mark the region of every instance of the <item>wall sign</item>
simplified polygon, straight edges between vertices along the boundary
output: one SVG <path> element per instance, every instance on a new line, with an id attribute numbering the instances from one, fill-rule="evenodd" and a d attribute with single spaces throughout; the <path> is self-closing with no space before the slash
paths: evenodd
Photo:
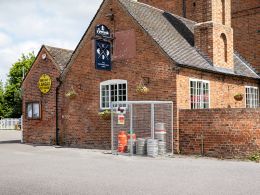
<path id="1" fill-rule="evenodd" d="M 48 93 L 50 91 L 52 83 L 51 77 L 49 75 L 45 74 L 41 75 L 41 76 L 38 82 L 38 87 L 40 91 L 44 94 Z"/>
<path id="2" fill-rule="evenodd" d="M 95 55 L 95 59 L 96 69 L 103 70 L 111 70 L 111 43 L 105 41 L 97 40 L 96 39 Z"/>
<path id="3" fill-rule="evenodd" d="M 121 114 L 122 115 L 118 115 L 118 125 L 125 125 L 125 116 Z"/>
<path id="4" fill-rule="evenodd" d="M 96 27 L 96 35 L 104 37 L 108 37 L 109 39 L 110 35 L 110 31 L 108 27 L 102 24 L 98 25 Z"/>

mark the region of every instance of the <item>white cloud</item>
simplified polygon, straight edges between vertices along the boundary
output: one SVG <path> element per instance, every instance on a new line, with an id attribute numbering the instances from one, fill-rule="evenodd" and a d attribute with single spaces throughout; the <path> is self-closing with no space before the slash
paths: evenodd
<path id="1" fill-rule="evenodd" d="M 21 55 L 23 53 L 34 51 L 37 53 L 41 45 L 44 44 L 71 49 L 74 49 L 96 12 L 102 0 L 54 0 L 28 0 L 24 1 L 10 0 L 0 0 L 0 48 L 0 80 L 6 80 L 6 76 L 11 66 Z"/>
<path id="2" fill-rule="evenodd" d="M 6 77 L 12 64 L 17 61 L 20 57 L 22 53 L 26 53 L 25 54 L 33 51 L 38 52 L 39 49 L 41 45 L 41 43 L 33 42 L 34 41 L 30 41 L 26 42 L 19 43 L 16 45 L 12 45 L 12 44 L 7 47 L 4 48 L 0 48 L 0 76 L 1 80 L 5 81 L 6 79 Z"/>
<path id="3" fill-rule="evenodd" d="M 11 43 L 11 38 L 7 35 L 4 33 L 0 32 L 0 47 L 5 47 L 3 46 L 7 45 Z"/>

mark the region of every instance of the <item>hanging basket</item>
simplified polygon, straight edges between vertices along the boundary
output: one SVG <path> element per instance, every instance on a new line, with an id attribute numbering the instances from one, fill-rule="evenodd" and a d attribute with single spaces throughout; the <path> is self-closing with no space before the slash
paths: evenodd
<path id="1" fill-rule="evenodd" d="M 142 81 L 137 85 L 136 90 L 136 92 L 139 94 L 145 94 L 149 93 L 150 89 L 149 91 L 149 88 L 144 85 L 143 81 Z"/>
<path id="2" fill-rule="evenodd" d="M 102 111 L 97 114 L 99 115 L 101 119 L 106 120 L 110 120 L 111 118 L 111 111 L 109 110 L 104 110 L 106 111 Z"/>
<path id="3" fill-rule="evenodd" d="M 243 94 L 236 94 L 234 97 L 235 100 L 238 101 L 242 101 L 244 97 Z"/>
<path id="4" fill-rule="evenodd" d="M 77 94 L 72 86 L 71 89 L 67 92 L 65 93 L 65 97 L 72 99 L 76 97 L 77 95 Z"/>

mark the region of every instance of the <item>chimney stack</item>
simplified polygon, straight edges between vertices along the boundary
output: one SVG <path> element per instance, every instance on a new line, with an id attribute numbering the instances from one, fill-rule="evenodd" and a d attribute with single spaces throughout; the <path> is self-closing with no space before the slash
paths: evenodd
<path id="1" fill-rule="evenodd" d="M 199 17 L 202 22 L 195 25 L 195 45 L 198 49 L 209 57 L 212 61 L 215 66 L 228 69 L 234 69 L 233 54 L 234 53 L 233 48 L 233 31 L 231 25 L 231 0 L 197 0 L 197 7 L 198 5 L 200 10 L 199 13 L 200 13 Z"/>

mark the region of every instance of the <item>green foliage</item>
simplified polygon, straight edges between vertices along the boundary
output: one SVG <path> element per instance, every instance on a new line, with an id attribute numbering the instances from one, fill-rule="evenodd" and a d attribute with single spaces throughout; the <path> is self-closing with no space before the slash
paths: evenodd
<path id="1" fill-rule="evenodd" d="M 107 120 L 111 119 L 111 111 L 109 110 L 103 110 L 105 111 L 100 111 L 98 114 L 102 119 Z"/>
<path id="2" fill-rule="evenodd" d="M 1 119 L 4 115 L 4 90 L 2 81 L 0 79 L 0 117 Z"/>
<path id="3" fill-rule="evenodd" d="M 260 153 L 254 153 L 256 154 L 252 154 L 249 158 L 249 160 L 256 162 L 258 162 L 259 164 L 260 160 Z"/>
<path id="4" fill-rule="evenodd" d="M 5 118 L 17 118 L 21 116 L 22 112 L 22 107 L 21 90 L 21 86 L 23 78 L 23 74 L 26 74 L 29 70 L 33 63 L 35 59 L 35 57 L 34 53 L 30 53 L 27 55 L 22 54 L 21 58 L 18 61 L 13 64 L 9 72 L 8 78 L 4 91 L 3 97 L 4 101 L 3 106 L 4 114 L 3 114 Z"/>

